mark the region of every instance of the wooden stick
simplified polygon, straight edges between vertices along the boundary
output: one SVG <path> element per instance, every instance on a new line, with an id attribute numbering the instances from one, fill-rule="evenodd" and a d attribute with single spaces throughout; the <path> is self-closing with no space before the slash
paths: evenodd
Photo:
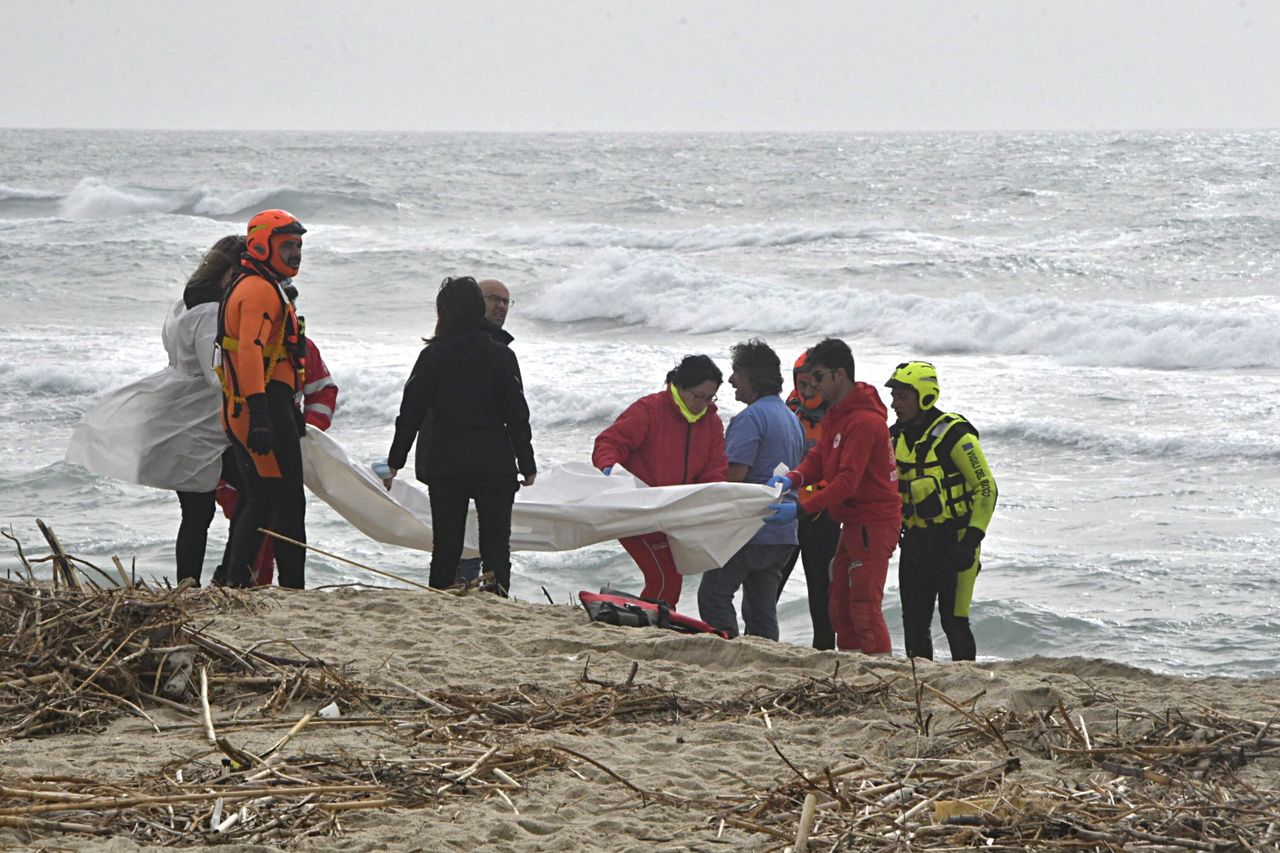
<path id="1" fill-rule="evenodd" d="M 807 853 L 809 836 L 816 819 L 816 794 L 810 791 L 805 798 L 793 848 L 795 853 Z"/>
<path id="2" fill-rule="evenodd" d="M 434 709 L 445 714 L 453 714 L 455 710 L 445 705 L 406 685 L 395 679 L 388 677 L 387 680 L 393 685 L 411 694 L 425 704 Z"/>
<path id="3" fill-rule="evenodd" d="M 211 710 L 208 698 L 208 689 L 207 668 L 202 666 L 201 671 L 201 682 L 200 699 L 205 729 L 206 737 L 210 745 L 216 745 L 217 741 L 217 737 L 214 728 L 211 715 Z"/>
<path id="4" fill-rule="evenodd" d="M 56 581 L 60 574 L 68 587 L 72 589 L 81 590 L 82 586 L 73 568 L 55 534 L 41 519 L 36 519 L 36 524 L 52 549 L 55 569 L 54 576 Z"/>
<path id="5" fill-rule="evenodd" d="M 0 534 L 14 542 L 17 551 L 18 557 L 26 573 L 29 582 L 34 583 L 35 579 L 34 573 L 32 568 L 25 556 L 21 542 L 12 534 L 12 526 L 8 531 L 0 530 Z"/>
<path id="6" fill-rule="evenodd" d="M 264 759 L 276 753 L 287 744 L 311 721 L 314 716 L 314 712 L 308 712 L 282 737 L 268 750 L 262 756 Z"/>
<path id="7" fill-rule="evenodd" d="M 73 832 L 89 834 L 113 834 L 115 829 L 98 827 L 86 824 L 58 821 L 54 821 L 8 816 L 0 816 L 0 826 L 4 826 L 22 829 L 67 832 Z"/>
<path id="8" fill-rule="evenodd" d="M 375 568 L 323 550 L 267 529 L 259 527 L 258 531 L 272 537 L 288 543 L 340 561 L 391 579 L 399 581 L 408 585 L 435 593 L 447 594 L 445 590 L 436 589 L 396 574 Z"/>
<path id="9" fill-rule="evenodd" d="M 378 785 L 335 785 L 322 785 L 282 787 L 262 787 L 246 789 L 223 788 L 216 791 L 158 796 L 144 795 L 105 797 L 72 803 L 52 803 L 21 807 L 0 808 L 0 816 L 11 815 L 25 816 L 29 814 L 79 810 L 94 811 L 119 809 L 140 805 L 159 805 L 209 801 L 221 798 L 232 800 L 269 796 L 274 797 L 312 795 L 321 793 L 364 792 L 385 792 L 385 787 Z"/>
<path id="10" fill-rule="evenodd" d="M 130 588 L 134 585 L 124 567 L 122 562 L 118 556 L 113 556 L 112 559 L 115 567 L 122 581 L 123 587 Z"/>
<path id="11" fill-rule="evenodd" d="M 334 803 L 315 803 L 315 808 L 326 811 L 336 811 L 379 808 L 397 805 L 393 799 L 372 799 L 364 800 L 347 801 Z"/>

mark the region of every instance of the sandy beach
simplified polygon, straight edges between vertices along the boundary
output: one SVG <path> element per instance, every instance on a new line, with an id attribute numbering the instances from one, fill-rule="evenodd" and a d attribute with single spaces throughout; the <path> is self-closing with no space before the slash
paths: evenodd
<path id="1" fill-rule="evenodd" d="M 220 833 L 209 828 L 210 801 L 180 806 L 162 843 L 173 846 L 231 843 L 238 849 L 455 850 L 781 850 L 793 845 L 806 793 L 813 793 L 816 816 L 808 849 L 1074 848 L 1185 849 L 1176 833 L 1213 845 L 1227 831 L 1216 825 L 1158 827 L 1144 816 L 1154 802 L 1177 822 L 1177 802 L 1235 803 L 1233 819 L 1274 850 L 1280 786 L 1279 684 L 1274 681 L 1177 679 L 1101 660 L 1039 658 L 995 664 L 930 663 L 812 650 L 750 638 L 735 640 L 589 623 L 581 608 L 500 599 L 488 594 L 339 588 L 294 593 L 273 589 L 231 594 L 211 589 L 173 592 L 200 631 L 238 649 L 321 662 L 345 682 L 328 684 L 341 718 L 313 718 L 280 750 L 258 784 L 308 783 L 308 768 L 335 757 L 364 768 L 445 767 L 443 785 L 381 782 L 386 790 L 343 793 L 341 800 L 382 799 L 385 807 L 345 806 L 311 835 L 271 835 L 268 815 L 296 799 L 247 807 L 240 825 Z M 29 812 L 29 807 L 91 783 L 122 796 L 180 778 L 189 792 L 215 790 L 205 778 L 227 753 L 209 742 L 194 675 L 180 709 L 151 703 L 144 717 L 123 711 L 100 728 L 13 738 L 15 685 L 0 685 L 5 740 L 1 741 L 0 848 L 132 850 L 160 844 L 155 831 L 134 831 L 124 810 Z M 209 720 L 218 737 L 254 756 L 262 756 L 306 714 L 328 703 L 295 688 L 293 698 L 219 680 L 216 660 L 210 669 Z M 35 819 L 99 826 L 97 835 L 12 824 Z M 1090 829 L 1078 817 L 1091 808 L 1100 820 Z M 486 769 L 506 754 L 508 771 Z M 199 827 L 183 827 L 200 809 Z"/>

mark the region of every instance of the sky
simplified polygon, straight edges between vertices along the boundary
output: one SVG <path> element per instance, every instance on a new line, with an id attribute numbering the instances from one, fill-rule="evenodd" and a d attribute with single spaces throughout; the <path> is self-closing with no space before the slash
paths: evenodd
<path id="1" fill-rule="evenodd" d="M 220 0 L 0 0 L 0 127 L 502 131 L 824 131 L 1026 130 L 1280 127 L 1280 4 L 1272 0 L 985 0 L 882 0 L 684 0 L 359 0 Z"/>

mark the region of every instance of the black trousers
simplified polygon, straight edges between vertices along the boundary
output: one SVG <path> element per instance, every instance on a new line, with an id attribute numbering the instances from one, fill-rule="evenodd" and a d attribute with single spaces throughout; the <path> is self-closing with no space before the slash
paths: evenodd
<path id="1" fill-rule="evenodd" d="M 181 520 L 177 536 L 175 553 L 176 575 L 178 583 L 189 578 L 200 584 L 209 527 L 214 517 L 216 508 L 214 492 L 179 492 L 177 493 L 181 510 Z"/>
<path id="2" fill-rule="evenodd" d="M 181 520 L 176 545 L 176 574 L 178 583 L 187 578 L 192 578 L 198 586 L 201 581 L 204 555 L 206 550 L 208 529 L 216 513 L 216 491 L 203 492 L 177 492 L 181 509 Z M 221 456 L 221 478 L 239 489 L 238 463 L 234 452 L 229 446 Z M 229 550 L 224 550 L 222 561 L 215 570 L 213 583 L 225 583 L 224 570 Z"/>
<path id="3" fill-rule="evenodd" d="M 957 538 L 953 529 L 943 526 L 909 530 L 902 535 L 900 546 L 899 579 L 906 656 L 933 659 L 932 624 L 935 602 L 943 629 L 948 639 L 952 660 L 975 660 L 976 644 L 968 618 L 955 615 L 958 575 L 948 563 L 948 551 Z"/>
<path id="4" fill-rule="evenodd" d="M 813 627 L 813 648 L 823 650 L 835 649 L 835 634 L 830 622 L 828 607 L 830 565 L 836 551 L 840 533 L 840 525 L 824 512 L 814 516 L 801 516 L 798 525 L 799 546 L 784 569 L 781 583 L 778 591 L 779 597 L 798 559 L 802 559 L 807 585 L 809 610 Z"/>
<path id="5" fill-rule="evenodd" d="M 264 477 L 259 474 L 249 451 L 233 437 L 232 446 L 236 454 L 241 481 L 240 498 L 232 528 L 228 559 L 225 565 L 228 585 L 242 587 L 253 586 L 251 564 L 260 549 L 263 536 L 257 529 L 268 526 L 276 532 L 305 543 L 305 499 L 300 441 L 293 412 L 293 392 L 286 384 L 272 380 L 267 386 L 268 409 L 273 431 L 273 450 L 281 477 Z M 275 548 L 279 586 L 300 589 L 305 587 L 305 549 L 277 539 Z"/>
<path id="6" fill-rule="evenodd" d="M 511 583 L 510 543 L 512 508 L 516 487 L 514 475 L 435 477 L 427 484 L 432 514 L 433 545 L 428 584 L 434 588 L 448 588 L 455 583 L 463 549 L 467 515 L 470 503 L 475 501 L 479 530 L 479 548 L 484 569 L 493 573 L 501 595 L 506 595 Z"/>

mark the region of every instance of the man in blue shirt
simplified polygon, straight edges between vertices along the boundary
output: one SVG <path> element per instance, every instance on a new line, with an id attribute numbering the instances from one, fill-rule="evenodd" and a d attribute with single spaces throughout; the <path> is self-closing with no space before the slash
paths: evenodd
<path id="1" fill-rule="evenodd" d="M 732 373 L 729 379 L 737 399 L 748 407 L 732 419 L 724 435 L 729 481 L 766 484 L 779 464 L 790 470 L 799 464 L 805 450 L 805 436 L 799 420 L 780 397 L 783 386 L 779 356 L 760 339 L 752 339 L 731 348 Z M 776 600 L 782 573 L 798 543 L 796 522 L 764 526 L 723 567 L 703 573 L 697 595 L 701 620 L 736 637 L 740 633 L 732 598 L 739 588 L 743 588 L 743 617 L 748 635 L 779 639 Z"/>

